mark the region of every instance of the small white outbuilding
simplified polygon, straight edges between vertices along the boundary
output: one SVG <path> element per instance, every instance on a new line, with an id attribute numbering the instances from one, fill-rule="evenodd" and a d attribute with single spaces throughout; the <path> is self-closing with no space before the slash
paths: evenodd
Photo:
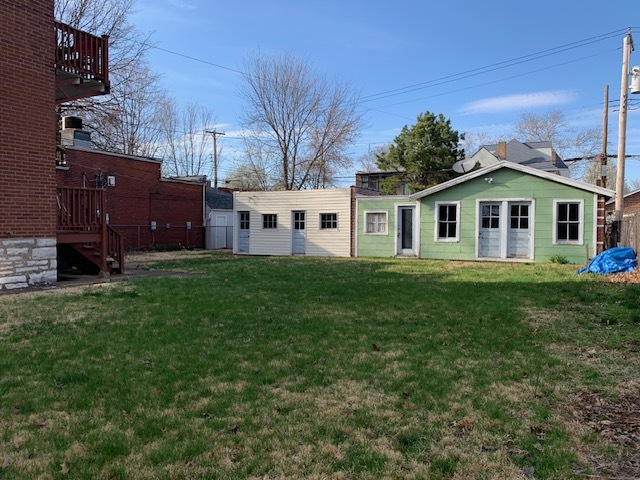
<path id="1" fill-rule="evenodd" d="M 233 213 L 235 226 L 233 234 L 233 252 L 237 254 L 264 255 L 286 255 L 339 256 L 348 257 L 351 253 L 351 189 L 347 188 L 314 190 L 235 192 Z"/>

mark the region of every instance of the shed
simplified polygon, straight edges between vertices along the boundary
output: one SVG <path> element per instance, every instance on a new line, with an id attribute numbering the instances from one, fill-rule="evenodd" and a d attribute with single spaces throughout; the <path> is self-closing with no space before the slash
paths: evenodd
<path id="1" fill-rule="evenodd" d="M 206 226 L 205 231 L 205 247 L 208 249 L 221 249 L 232 248 L 233 242 L 233 194 L 228 191 L 207 187 L 205 193 Z"/>
<path id="2" fill-rule="evenodd" d="M 351 189 L 347 188 L 292 191 L 274 191 L 234 192 L 234 217 L 236 226 L 233 236 L 233 252 L 238 254 L 273 255 L 350 256 L 351 234 Z"/>
<path id="3" fill-rule="evenodd" d="M 604 237 L 604 201 L 614 195 L 613 191 L 512 162 L 501 161 L 406 197 L 357 198 L 357 256 L 393 256 L 405 254 L 397 244 L 406 236 L 411 235 L 412 248 L 405 253 L 422 258 L 469 260 L 513 261 L 547 261 L 552 255 L 564 255 L 571 263 L 584 263 L 587 256 L 592 257 L 602 250 Z M 386 217 L 386 230 L 375 226 L 384 222 Z"/>

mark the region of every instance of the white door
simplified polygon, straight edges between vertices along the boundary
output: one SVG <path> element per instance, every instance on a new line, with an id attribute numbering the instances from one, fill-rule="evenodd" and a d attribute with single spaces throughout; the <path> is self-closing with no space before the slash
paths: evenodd
<path id="1" fill-rule="evenodd" d="M 479 257 L 500 258 L 502 246 L 501 219 L 500 217 L 501 203 L 497 202 L 480 202 L 480 215 L 478 254 Z"/>
<path id="2" fill-rule="evenodd" d="M 305 254 L 306 238 L 306 215 L 305 211 L 292 211 L 292 222 L 293 226 L 292 233 L 292 254 Z"/>
<path id="3" fill-rule="evenodd" d="M 416 255 L 414 232 L 414 227 L 415 207 L 411 206 L 406 207 L 398 207 L 397 222 L 397 254 L 404 255 Z"/>
<path id="4" fill-rule="evenodd" d="M 249 252 L 250 240 L 250 211 L 238 211 L 238 252 Z"/>
<path id="5" fill-rule="evenodd" d="M 531 223 L 530 219 L 531 209 L 531 202 L 509 202 L 509 221 L 507 245 L 507 257 L 512 258 L 531 258 Z"/>
<path id="6" fill-rule="evenodd" d="M 222 215 L 216 215 L 215 230 L 215 244 L 214 248 L 218 249 L 223 248 L 227 248 L 226 239 L 227 221 L 226 216 Z"/>

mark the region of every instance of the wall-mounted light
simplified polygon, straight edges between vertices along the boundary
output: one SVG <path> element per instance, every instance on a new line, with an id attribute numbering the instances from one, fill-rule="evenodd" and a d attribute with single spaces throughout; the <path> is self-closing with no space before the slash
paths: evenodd
<path id="1" fill-rule="evenodd" d="M 632 79 L 630 88 L 630 92 L 633 94 L 640 94 L 640 66 L 634 66 L 631 70 Z"/>

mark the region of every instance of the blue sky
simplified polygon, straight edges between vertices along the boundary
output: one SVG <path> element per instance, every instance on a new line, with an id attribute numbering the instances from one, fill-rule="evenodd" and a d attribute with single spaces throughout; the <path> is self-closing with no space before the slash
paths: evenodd
<path id="1" fill-rule="evenodd" d="M 617 153 L 617 133 L 623 39 L 626 28 L 631 26 L 637 48 L 631 55 L 631 65 L 640 65 L 640 11 L 637 1 L 543 0 L 537 2 L 499 1 L 480 2 L 463 0 L 455 2 L 405 1 L 394 2 L 348 1 L 257 1 L 223 2 L 207 0 L 138 0 L 133 22 L 142 32 L 152 32 L 157 48 L 150 51 L 151 68 L 162 75 L 165 89 L 181 103 L 194 101 L 213 109 L 218 122 L 217 128 L 228 133 L 223 139 L 222 174 L 229 172 L 239 157 L 238 118 L 243 106 L 237 91 L 243 79 L 235 70 L 241 70 L 244 59 L 258 51 L 275 54 L 291 52 L 307 58 L 319 73 L 349 82 L 365 101 L 360 104 L 367 126 L 352 151 L 355 157 L 393 139 L 404 125 L 412 125 L 420 112 L 444 113 L 458 132 L 486 131 L 491 136 L 503 136 L 524 111 L 540 113 L 559 108 L 576 128 L 601 126 L 604 87 L 609 84 L 611 105 L 609 116 L 609 153 Z M 627 154 L 640 154 L 640 94 L 631 99 L 627 129 Z M 627 161 L 627 179 L 640 179 L 640 158 Z"/>

